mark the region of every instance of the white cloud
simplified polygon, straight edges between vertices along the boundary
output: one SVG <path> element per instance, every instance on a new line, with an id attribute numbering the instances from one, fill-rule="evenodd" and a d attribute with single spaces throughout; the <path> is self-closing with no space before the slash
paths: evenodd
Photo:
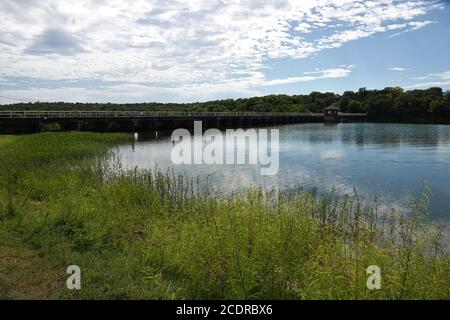
<path id="1" fill-rule="evenodd" d="M 203 83 L 177 86 L 175 87 L 165 87 L 135 83 L 113 84 L 101 89 L 95 88 L 71 87 L 64 87 L 55 89 L 43 88 L 37 88 L 31 91 L 27 90 L 2 90 L 2 94 L 33 101 L 48 101 L 87 102 L 91 101 L 104 102 L 113 101 L 122 102 L 139 101 L 153 97 L 158 97 L 156 100 L 164 102 L 179 101 L 205 101 L 222 97 L 258 96 L 260 93 L 257 88 L 262 87 L 312 81 L 320 79 L 347 77 L 351 72 L 352 66 L 342 66 L 339 68 L 318 70 L 311 72 L 305 72 L 302 76 L 268 80 L 264 78 L 240 79 L 231 79 L 224 82 L 212 83 Z M 169 96 L 173 100 L 165 100 L 165 96 Z M 7 99 L 3 99 L 7 103 Z"/>
<path id="2" fill-rule="evenodd" d="M 61 0 L 36 1 L 1 0 L 0 5 L 0 50 L 1 60 L 0 77 L 24 77 L 55 80 L 94 79 L 105 81 L 123 81 L 131 83 L 149 83 L 160 92 L 169 91 L 174 87 L 185 88 L 191 87 L 200 88 L 224 86 L 241 94 L 242 83 L 258 83 L 263 86 L 313 80 L 322 75 L 307 74 L 297 77 L 275 80 L 265 80 L 264 71 L 271 59 L 301 59 L 318 53 L 323 50 L 340 47 L 347 42 L 370 36 L 376 33 L 405 29 L 415 30 L 432 22 L 416 20 L 433 10 L 441 8 L 441 4 L 430 4 L 425 1 L 361 0 L 299 0 L 247 1 L 236 0 L 222 1 L 201 0 L 181 1 L 143 0 L 128 1 L 122 0 L 96 1 L 92 0 L 65 1 Z M 329 78 L 336 76 L 347 76 L 346 71 L 337 69 L 321 76 Z"/>
<path id="3" fill-rule="evenodd" d="M 409 68 L 397 67 L 388 67 L 387 70 L 392 71 L 396 71 L 401 72 L 410 70 Z"/>
<path id="4" fill-rule="evenodd" d="M 417 77 L 413 77 L 413 79 L 418 80 L 434 79 L 449 80 L 450 78 L 450 71 L 443 71 L 445 72 L 436 73 L 432 73 L 425 76 Z"/>
<path id="5" fill-rule="evenodd" d="M 313 26 L 309 24 L 305 23 L 300 23 L 293 29 L 296 31 L 298 31 L 302 33 L 310 33 Z"/>
<path id="6" fill-rule="evenodd" d="M 408 29 L 391 35 L 387 38 L 392 38 L 402 34 L 405 33 L 421 29 L 426 26 L 428 25 L 438 23 L 434 21 L 412 21 L 407 24 L 403 24 L 401 28 L 405 27 L 409 27 Z"/>
<path id="7" fill-rule="evenodd" d="M 350 75 L 352 66 L 349 66 L 344 68 L 337 68 L 322 70 L 318 70 L 310 72 L 305 72 L 303 76 L 294 77 L 290 77 L 283 79 L 277 79 L 261 81 L 258 85 L 265 86 L 270 86 L 275 85 L 288 84 L 300 82 L 314 81 L 314 80 L 330 78 L 339 78 L 346 77 Z"/>
<path id="8" fill-rule="evenodd" d="M 428 25 L 436 23 L 435 21 L 414 21 L 409 23 L 409 26 L 411 26 L 411 29 L 409 30 L 418 30 Z"/>
<path id="9" fill-rule="evenodd" d="M 425 82 L 422 82 L 411 85 L 404 87 L 407 89 L 424 88 L 440 86 L 450 86 L 450 71 L 444 71 L 444 72 L 428 74 L 428 75 L 418 77 L 414 77 L 411 79 L 418 80 L 429 80 Z"/>

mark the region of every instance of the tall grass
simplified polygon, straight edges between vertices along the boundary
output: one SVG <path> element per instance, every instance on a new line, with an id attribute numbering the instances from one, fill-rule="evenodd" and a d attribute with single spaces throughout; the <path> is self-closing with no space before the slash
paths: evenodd
<path id="1" fill-rule="evenodd" d="M 449 254 L 442 242 L 442 230 L 425 220 L 429 198 L 427 189 L 410 217 L 394 211 L 390 216 L 379 215 L 375 205 L 362 205 L 356 196 L 339 199 L 330 195 L 322 197 L 300 190 L 289 194 L 264 192 L 258 189 L 247 190 L 229 197 L 213 197 L 207 193 L 197 194 L 193 183 L 185 178 L 150 170 L 125 170 L 107 165 L 104 158 L 111 146 L 127 139 L 125 135 L 110 135 L 86 133 L 48 133 L 28 136 L 0 137 L 0 231 L 7 233 L 19 243 L 39 252 L 64 277 L 66 266 L 76 264 L 82 269 L 82 290 L 74 292 L 66 290 L 57 291 L 61 298 L 156 299 L 198 299 L 203 298 L 236 299 L 446 299 L 450 297 Z M 366 286 L 368 265 L 378 265 L 383 273 L 381 290 L 368 290 Z"/>

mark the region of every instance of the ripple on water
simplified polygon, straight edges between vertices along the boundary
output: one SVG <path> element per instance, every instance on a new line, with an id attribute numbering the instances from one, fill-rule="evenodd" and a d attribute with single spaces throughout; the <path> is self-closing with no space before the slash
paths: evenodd
<path id="1" fill-rule="evenodd" d="M 194 179 L 198 177 L 219 193 L 228 194 L 243 188 L 253 186 L 262 186 L 267 189 L 281 190 L 299 187 L 306 189 L 317 189 L 321 194 L 333 191 L 339 195 L 353 194 L 354 187 L 360 196 L 369 199 L 377 197 L 382 208 L 402 208 L 407 210 L 423 190 L 422 181 L 426 180 L 433 191 L 432 203 L 430 208 L 432 216 L 437 219 L 450 218 L 450 126 L 440 125 L 418 125 L 396 124 L 347 123 L 338 125 L 308 124 L 299 124 L 280 126 L 280 168 L 276 176 L 260 176 L 260 166 L 238 165 L 190 165 L 174 166 L 170 159 L 172 144 L 168 135 L 159 134 L 157 140 L 154 133 L 147 135 L 149 137 L 135 143 L 118 147 L 115 151 L 124 167 L 157 168 L 163 171 L 172 169 Z"/>

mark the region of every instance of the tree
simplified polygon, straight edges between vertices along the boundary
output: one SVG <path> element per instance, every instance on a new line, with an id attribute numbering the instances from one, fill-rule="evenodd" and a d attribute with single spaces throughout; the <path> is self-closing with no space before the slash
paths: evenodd
<path id="1" fill-rule="evenodd" d="M 361 89 L 360 87 L 358 91 L 359 101 L 363 101 L 367 97 L 368 93 L 367 89 L 365 88 L 367 87 L 362 87 Z"/>
<path id="2" fill-rule="evenodd" d="M 362 113 L 366 111 L 364 109 L 361 102 L 355 100 L 351 100 L 348 105 L 348 111 L 352 113 Z"/>
<path id="3" fill-rule="evenodd" d="M 348 112 L 349 110 L 349 103 L 352 101 L 350 97 L 345 95 L 343 96 L 342 96 L 339 103 L 339 107 L 342 113 L 343 112 Z"/>
<path id="4" fill-rule="evenodd" d="M 445 117 L 448 116 L 450 116 L 450 104 L 444 99 L 440 100 L 435 100 L 430 103 L 430 107 L 429 110 L 433 115 Z"/>
<path id="5" fill-rule="evenodd" d="M 204 102 L 182 103 L 160 103 L 156 102 L 121 104 L 109 103 L 84 103 L 50 102 L 20 103 L 5 105 L 0 105 L 0 110 L 106 110 L 191 111 L 215 111 L 220 112 L 224 111 L 261 112 L 322 112 L 323 108 L 335 104 L 344 112 L 362 112 L 367 111 L 369 118 L 376 118 L 381 120 L 402 119 L 429 119 L 435 121 L 450 123 L 450 91 L 443 92 L 440 87 L 432 87 L 424 90 L 418 89 L 405 91 L 398 87 L 387 87 L 381 90 L 369 90 L 361 87 L 357 92 L 345 91 L 342 96 L 329 92 L 312 92 L 307 95 L 271 95 L 259 97 L 219 100 Z"/>
<path id="6" fill-rule="evenodd" d="M 369 116 L 382 117 L 388 117 L 390 114 L 391 109 L 392 111 L 392 97 L 389 95 L 384 94 L 386 95 L 378 94 L 380 95 L 375 95 L 369 98 L 367 105 L 367 110 L 369 114 Z"/>
<path id="7" fill-rule="evenodd" d="M 400 96 L 394 99 L 393 107 L 392 112 L 397 116 L 408 113 L 411 109 L 411 104 L 408 97 L 409 96 L 403 95 Z"/>
<path id="8" fill-rule="evenodd" d="M 443 92 L 442 88 L 436 87 L 432 87 L 430 88 L 425 90 L 425 95 L 434 97 L 439 99 L 443 98 Z"/>

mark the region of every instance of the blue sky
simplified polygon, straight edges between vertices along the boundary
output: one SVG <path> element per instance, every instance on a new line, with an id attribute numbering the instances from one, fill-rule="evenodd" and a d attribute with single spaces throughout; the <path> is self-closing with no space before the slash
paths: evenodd
<path id="1" fill-rule="evenodd" d="M 315 91 L 331 91 L 339 93 L 364 87 L 372 89 L 398 85 L 407 89 L 441 86 L 446 90 L 450 89 L 450 1 L 346 0 L 293 1 L 288 0 L 260 1 L 221 0 L 169 1 L 131 1 L 117 0 L 101 1 L 81 0 L 71 3 L 67 1 L 1 0 L 0 8 L 0 103 L 12 103 L 22 99 L 28 101 L 112 102 L 185 102 L 244 97 L 272 94 L 300 94 Z"/>

